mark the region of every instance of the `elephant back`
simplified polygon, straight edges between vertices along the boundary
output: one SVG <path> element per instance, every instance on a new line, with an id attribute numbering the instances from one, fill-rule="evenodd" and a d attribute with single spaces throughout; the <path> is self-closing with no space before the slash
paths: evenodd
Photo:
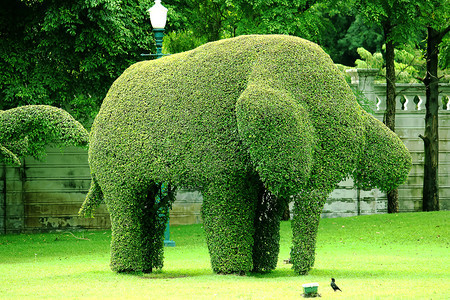
<path id="1" fill-rule="evenodd" d="M 364 128 L 360 123 L 358 107 L 350 90 L 328 56 L 315 44 L 296 37 L 276 35 L 252 35 L 223 40 L 206 44 L 193 50 L 135 64 L 128 68 L 112 85 L 93 124 L 90 139 L 90 160 L 93 171 L 120 167 L 125 174 L 133 169 L 140 169 L 138 176 L 155 180 L 170 181 L 177 185 L 192 186 L 202 186 L 218 177 L 245 173 L 253 168 L 247 149 L 243 145 L 238 133 L 235 108 L 237 100 L 249 84 L 259 84 L 287 91 L 295 100 L 305 106 L 316 132 L 316 157 L 321 166 L 313 170 L 318 170 L 329 165 L 338 170 L 335 177 L 342 177 L 348 170 L 340 166 L 352 160 L 345 149 L 358 149 L 359 128 Z M 334 135 L 338 130 L 347 136 L 344 140 Z M 332 153 L 334 149 L 338 149 L 338 154 Z"/>

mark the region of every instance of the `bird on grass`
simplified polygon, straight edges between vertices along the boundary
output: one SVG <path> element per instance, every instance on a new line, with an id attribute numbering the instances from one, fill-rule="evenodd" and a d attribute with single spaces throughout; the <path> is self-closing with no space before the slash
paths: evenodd
<path id="1" fill-rule="evenodd" d="M 342 292 L 340 288 L 336 285 L 335 280 L 334 278 L 331 278 L 332 281 L 330 285 L 331 285 L 331 286 L 335 292 L 338 290 Z"/>

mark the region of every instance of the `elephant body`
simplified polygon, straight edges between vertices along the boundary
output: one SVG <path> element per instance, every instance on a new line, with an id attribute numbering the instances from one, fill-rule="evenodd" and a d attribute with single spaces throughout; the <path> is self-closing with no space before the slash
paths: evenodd
<path id="1" fill-rule="evenodd" d="M 113 233 L 111 266 L 114 271 L 149 271 L 162 266 L 162 224 L 164 219 L 159 212 L 168 209 L 176 186 L 191 187 L 201 189 L 204 199 L 202 212 L 213 270 L 219 273 L 235 273 L 272 270 L 276 265 L 278 250 L 278 233 L 281 214 L 290 197 L 295 196 L 293 261 L 295 272 L 305 274 L 314 263 L 314 246 L 319 216 L 325 200 L 337 183 L 348 176 L 354 176 L 357 182 L 386 190 L 396 187 L 405 180 L 411 164 L 408 152 L 397 136 L 360 108 L 347 84 L 328 56 L 317 45 L 296 37 L 272 35 L 268 36 L 246 36 L 209 43 L 193 50 L 155 60 L 137 63 L 126 70 L 112 85 L 93 124 L 90 136 L 89 160 L 93 181 L 81 213 L 87 215 L 104 199 L 111 215 Z M 169 196 L 160 201 L 155 200 L 161 192 L 160 185 L 164 182 L 169 184 Z M 380 154 L 376 141 L 383 138 L 387 152 Z M 366 157 L 369 152 L 378 158 L 374 163 Z M 378 173 L 374 177 L 372 170 L 375 166 Z"/>

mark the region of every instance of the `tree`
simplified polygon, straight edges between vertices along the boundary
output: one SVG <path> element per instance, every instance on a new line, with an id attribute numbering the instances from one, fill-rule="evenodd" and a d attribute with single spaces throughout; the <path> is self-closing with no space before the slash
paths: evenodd
<path id="1" fill-rule="evenodd" d="M 268 1 L 262 0 L 203 0 L 199 1 L 187 0 L 165 0 L 164 3 L 169 9 L 164 46 L 169 53 L 177 53 L 192 49 L 205 42 L 247 34 L 287 34 L 301 37 L 317 43 L 338 63 L 352 65 L 357 56 L 355 49 L 362 46 L 373 52 L 381 48 L 381 36 L 380 29 L 373 25 L 368 26 L 362 22 L 361 14 L 355 14 L 355 10 L 345 2 L 337 1 L 313 0 L 297 0 L 293 1 L 277 0 Z"/>
<path id="2" fill-rule="evenodd" d="M 168 17 L 169 21 L 166 30 L 168 33 L 175 31 L 187 32 L 196 38 L 199 38 L 207 42 L 215 41 L 220 39 L 234 36 L 234 25 L 236 22 L 236 11 L 233 5 L 233 1 L 225 0 L 165 0 L 164 3 L 169 9 Z"/>
<path id="3" fill-rule="evenodd" d="M 316 0 L 299 0 L 291 1 L 275 0 L 271 1 L 257 0 L 252 1 L 236 0 L 203 0 L 199 1 L 189 0 L 166 0 L 164 4 L 169 7 L 169 25 L 167 30 L 170 36 L 172 32 L 183 32 L 204 40 L 206 42 L 247 34 L 286 34 L 298 36 L 319 43 L 321 42 L 322 32 L 326 32 L 335 27 L 326 12 L 326 2 L 320 3 Z"/>
<path id="4" fill-rule="evenodd" d="M 435 211 L 439 210 L 439 185 L 438 180 L 439 174 L 438 170 L 439 162 L 439 147 L 438 112 L 440 104 L 438 100 L 439 92 L 439 79 L 438 75 L 439 53 L 439 47 L 443 40 L 450 30 L 450 4 L 448 0 L 430 1 L 419 1 L 423 22 L 427 29 L 426 66 L 426 74 L 423 80 L 426 88 L 426 102 L 425 131 L 424 136 L 420 135 L 424 143 L 424 150 L 425 154 L 424 165 L 423 200 L 423 211 Z"/>
<path id="5" fill-rule="evenodd" d="M 233 0 L 233 3 L 241 14 L 237 26 L 236 31 L 238 35 L 251 33 L 268 34 L 272 33 L 281 34 L 288 34 L 302 37 L 312 41 L 317 41 L 317 35 L 324 22 L 317 22 L 319 15 L 312 12 L 320 7 L 316 5 L 317 0 L 296 0 L 290 1 L 276 0 L 272 1 L 258 0 L 251 1 L 241 0 Z"/>
<path id="6" fill-rule="evenodd" d="M 333 60 L 336 63 L 352 66 L 358 57 L 357 49 L 362 47 L 370 52 L 381 52 L 383 41 L 383 35 L 379 27 L 373 24 L 367 23 L 361 14 L 357 14 L 353 16 L 350 23 L 347 28 L 339 28 L 343 34 L 338 40 L 334 40 L 332 37 L 327 37 L 324 41 L 330 41 L 330 45 L 326 44 L 322 44 L 328 51 Z M 341 11 L 340 9 L 337 18 L 340 16 Z M 339 36 L 339 31 L 335 33 Z M 354 11 L 350 11 L 349 14 L 353 12 Z M 336 25 L 336 22 L 332 23 Z"/>
<path id="7" fill-rule="evenodd" d="M 415 7 L 413 1 L 397 0 L 356 0 L 355 5 L 362 13 L 368 21 L 381 27 L 384 35 L 385 49 L 384 55 L 386 66 L 386 111 L 384 115 L 384 122 L 388 128 L 395 132 L 395 126 L 396 94 L 395 85 L 396 81 L 395 66 L 395 47 L 401 43 L 407 42 L 409 38 L 414 37 L 414 22 L 412 22 L 415 12 Z M 388 204 L 388 213 L 393 213 L 398 212 L 398 190 L 396 189 L 387 192 Z"/>
<path id="8" fill-rule="evenodd" d="M 151 29 L 146 10 L 153 4 L 151 0 L 141 1 L 133 0 L 63 1 L 41 0 L 5 0 L 3 7 L 0 11 L 0 79 L 0 109 L 7 109 L 21 105 L 36 104 L 46 104 L 61 107 L 71 112 L 75 118 L 87 121 L 95 116 L 108 88 L 115 78 L 129 65 L 141 59 L 140 53 L 149 51 L 152 47 Z"/>

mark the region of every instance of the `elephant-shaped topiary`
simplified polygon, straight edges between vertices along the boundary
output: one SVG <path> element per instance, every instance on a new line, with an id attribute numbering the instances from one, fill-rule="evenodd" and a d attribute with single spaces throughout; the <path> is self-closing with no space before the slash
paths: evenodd
<path id="1" fill-rule="evenodd" d="M 0 162 L 5 162 L 17 166 L 21 165 L 20 158 L 27 156 L 31 156 L 37 159 L 41 159 L 45 153 L 45 146 L 50 144 L 62 146 L 72 145 L 77 146 L 87 146 L 89 135 L 85 128 L 68 113 L 64 110 L 56 107 L 45 105 L 27 105 L 3 111 L 0 110 Z"/>
<path id="2" fill-rule="evenodd" d="M 291 197 L 295 202 L 294 215 L 292 224 L 293 236 L 292 261 L 297 274 L 306 274 L 314 263 L 316 235 L 321 211 L 328 195 L 342 179 L 352 175 L 361 186 L 390 190 L 404 182 L 411 166 L 410 154 L 399 138 L 381 123 L 361 109 L 346 82 L 331 60 L 318 45 L 296 37 L 276 35 L 251 35 L 212 42 L 190 51 L 132 65 L 112 85 L 94 122 L 90 136 L 89 160 L 92 177 L 91 188 L 80 211 L 82 215 L 90 216 L 98 204 L 104 199 L 110 212 L 112 225 L 111 268 L 118 272 L 135 271 L 149 272 L 162 266 L 163 225 L 166 220 L 158 211 L 167 210 L 170 206 L 176 186 L 199 188 L 203 195 L 202 214 L 213 271 L 219 273 L 243 273 L 251 271 L 269 271 L 276 267 L 279 248 L 279 226 L 284 207 Z M 156 202 L 163 181 L 169 184 L 168 196 Z"/>

